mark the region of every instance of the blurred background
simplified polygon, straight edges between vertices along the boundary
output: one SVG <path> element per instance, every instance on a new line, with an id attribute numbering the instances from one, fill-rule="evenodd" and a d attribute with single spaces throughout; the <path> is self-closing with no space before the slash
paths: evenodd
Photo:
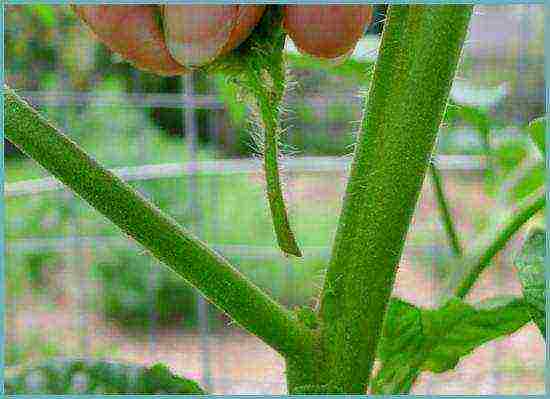
<path id="1" fill-rule="evenodd" d="M 99 44 L 66 6 L 25 5 L 5 7 L 5 76 L 8 83 L 97 159 L 117 172 L 152 201 L 214 247 L 256 283 L 289 307 L 314 304 L 327 262 L 363 101 L 377 53 L 385 6 L 377 6 L 376 18 L 350 59 L 338 67 L 298 54 L 290 41 L 287 48 L 292 84 L 286 98 L 284 184 L 292 223 L 305 256 L 301 259 L 285 258 L 277 248 L 265 196 L 261 167 L 251 136 L 246 106 L 236 99 L 236 90 L 221 76 L 195 75 L 165 79 L 138 71 Z M 6 304 L 6 366 L 57 356 L 82 356 L 122 360 L 147 365 L 162 361 L 178 373 L 197 380 L 215 394 L 253 393 L 280 394 L 285 392 L 283 360 L 260 341 L 235 326 L 180 279 L 159 264 L 91 208 L 49 177 L 47 173 L 6 142 Z M 543 188 L 545 169 L 524 132 L 528 122 L 544 113 L 543 48 L 543 5 L 539 5 L 477 6 L 435 156 L 464 247 L 473 250 L 492 228 L 522 200 Z M 510 337 L 483 346 L 451 372 L 438 375 L 423 374 L 413 394 L 541 394 L 544 389 L 544 342 L 531 324 Z M 398 275 L 395 294 L 422 306 L 437 306 L 454 260 L 440 217 L 431 178 L 427 178 L 413 222 Z M 471 297 L 473 301 L 500 294 L 520 294 L 513 264 L 513 256 L 521 237 L 520 233 L 481 280 Z"/>

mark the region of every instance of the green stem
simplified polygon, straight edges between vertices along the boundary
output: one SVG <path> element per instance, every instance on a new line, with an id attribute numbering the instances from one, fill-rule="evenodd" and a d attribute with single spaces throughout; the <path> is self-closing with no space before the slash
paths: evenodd
<path id="1" fill-rule="evenodd" d="M 255 94 L 260 118 L 264 131 L 263 149 L 264 153 L 264 169 L 266 181 L 267 195 L 279 248 L 285 253 L 300 257 L 302 254 L 291 228 L 281 186 L 278 159 L 279 161 L 279 138 L 281 129 L 279 121 L 280 117 L 280 108 L 284 93 L 286 80 L 283 53 L 283 49 L 286 36 L 282 33 L 277 39 L 281 43 L 274 43 L 270 58 L 256 58 L 249 66 L 247 75 L 250 83 L 250 88 Z M 261 63 L 267 63 L 260 68 Z M 262 70 L 269 74 L 262 74 Z M 267 78 L 272 80 L 266 82 Z"/>
<path id="2" fill-rule="evenodd" d="M 266 181 L 267 195 L 275 231 L 279 247 L 284 252 L 299 257 L 303 256 L 291 229 L 281 186 L 278 161 L 279 157 L 279 151 L 278 149 L 280 128 L 277 115 L 274 115 L 274 111 L 279 109 L 281 98 L 269 101 L 268 93 L 263 92 L 257 98 L 260 114 L 264 129 L 264 140 L 263 144 L 264 148 L 264 169 Z"/>
<path id="3" fill-rule="evenodd" d="M 472 10 L 472 6 L 391 6 L 388 16 L 361 130 L 356 147 L 345 197 L 323 291 L 321 309 L 323 346 L 326 353 L 331 382 L 346 393 L 361 394 L 366 392 L 383 321 L 410 223 L 419 195 L 445 108 Z"/>
<path id="4" fill-rule="evenodd" d="M 472 268 L 456 288 L 454 294 L 460 298 L 465 298 L 472 288 L 479 277 L 488 266 L 497 253 L 503 249 L 514 234 L 530 219 L 537 213 L 544 208 L 546 203 L 545 196 L 543 195 L 532 202 L 515 212 L 504 228 L 500 230 L 497 236 L 485 250 L 483 250 Z"/>
<path id="5" fill-rule="evenodd" d="M 443 186 L 442 178 L 436 165 L 431 161 L 429 167 L 430 174 L 434 185 L 434 187 L 436 198 L 446 233 L 452 250 L 455 256 L 459 258 L 463 257 L 463 250 L 450 210 Z"/>
<path id="6" fill-rule="evenodd" d="M 218 70 L 231 77 L 245 97 L 250 98 L 249 104 L 258 120 L 253 121 L 263 129 L 262 136 L 258 145 L 263 148 L 264 168 L 267 196 L 275 232 L 279 247 L 284 253 L 300 257 L 302 255 L 291 228 L 282 190 L 279 168 L 279 138 L 281 130 L 280 123 L 280 110 L 286 84 L 285 67 L 283 52 L 286 36 L 282 23 L 282 8 L 278 6 L 268 6 L 260 22 L 249 37 L 246 42 L 217 62 L 206 69 L 212 72 Z"/>
<path id="7" fill-rule="evenodd" d="M 229 315 L 238 323 L 285 356 L 295 356 L 303 351 L 308 351 L 312 345 L 312 334 L 300 325 L 292 314 L 283 308 L 242 275 L 227 261 L 146 200 L 129 185 L 100 165 L 67 137 L 60 132 L 12 91 L 6 88 L 5 97 L 5 131 L 8 139 L 120 228 L 124 232 L 141 244 L 173 271 L 197 288 L 214 304 Z"/>

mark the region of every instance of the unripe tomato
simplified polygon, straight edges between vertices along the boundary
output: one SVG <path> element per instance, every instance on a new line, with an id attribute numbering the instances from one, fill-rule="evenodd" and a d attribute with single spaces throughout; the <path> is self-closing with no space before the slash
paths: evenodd
<path id="1" fill-rule="evenodd" d="M 330 5 L 326 6 L 310 5 L 288 5 L 283 7 L 284 17 L 284 26 L 291 38 L 299 49 L 308 54 L 319 58 L 332 59 L 344 56 L 354 50 L 357 42 L 362 36 L 372 17 L 372 6 L 366 5 Z"/>

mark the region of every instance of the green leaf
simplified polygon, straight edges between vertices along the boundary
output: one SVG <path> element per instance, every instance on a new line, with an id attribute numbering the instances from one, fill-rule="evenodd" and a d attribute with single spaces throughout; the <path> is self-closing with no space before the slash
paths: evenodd
<path id="1" fill-rule="evenodd" d="M 488 307 L 474 307 L 458 299 L 453 299 L 441 308 L 435 311 L 429 310 L 423 312 L 423 321 L 424 329 L 430 349 L 428 357 L 422 366 L 423 370 L 439 373 L 453 369 L 458 363 L 461 357 L 468 355 L 478 347 L 494 339 L 511 334 L 529 322 L 528 313 L 524 301 L 515 299 L 504 305 Z"/>
<path id="2" fill-rule="evenodd" d="M 499 298 L 473 306 L 454 298 L 438 309 L 423 309 L 398 299 L 392 299 L 386 317 L 377 355 L 383 366 L 374 379 L 372 389 L 373 393 L 386 394 L 407 393 L 410 389 L 420 371 L 429 371 L 440 373 L 453 369 L 464 356 L 468 355 L 478 347 L 491 340 L 511 334 L 530 321 L 527 304 L 520 298 Z"/>
<path id="3" fill-rule="evenodd" d="M 56 26 L 57 20 L 56 14 L 52 6 L 46 5 L 29 5 L 31 12 L 37 16 L 44 25 L 46 27 L 51 29 Z"/>
<path id="4" fill-rule="evenodd" d="M 527 130 L 531 138 L 538 148 L 544 157 L 546 157 L 545 139 L 546 123 L 547 123 L 546 118 L 542 117 L 534 120 L 530 123 Z"/>
<path id="5" fill-rule="evenodd" d="M 173 374 L 167 367 L 161 364 L 157 364 L 151 367 L 92 359 L 55 358 L 36 364 L 32 364 L 6 369 L 5 390 L 7 394 L 188 394 L 201 395 L 205 393 L 196 382 Z"/>
<path id="6" fill-rule="evenodd" d="M 528 154 L 528 140 L 524 139 L 520 136 L 519 138 L 510 138 L 503 140 L 502 139 L 498 145 L 493 145 L 491 153 L 491 157 L 494 163 L 494 166 L 498 167 L 499 172 L 504 179 L 512 172 L 517 169 L 527 156 Z"/>
<path id="7" fill-rule="evenodd" d="M 399 299 L 393 298 L 390 303 L 385 319 L 381 342 L 378 349 L 378 357 L 382 362 L 386 362 L 393 358 L 396 353 L 402 353 L 407 352 L 411 353 L 420 351 L 424 345 L 425 338 L 423 333 L 422 318 L 421 310 L 415 306 Z"/>
<path id="8" fill-rule="evenodd" d="M 546 176 L 546 167 L 542 161 L 527 170 L 523 176 L 515 182 L 514 186 L 511 189 L 511 194 L 513 199 L 518 202 L 526 199 L 530 195 L 541 188 L 545 184 Z"/>
<path id="9" fill-rule="evenodd" d="M 545 305 L 545 271 L 544 264 L 546 249 L 546 235 L 543 229 L 537 228 L 530 233 L 520 252 L 516 258 L 515 263 L 522 286 L 525 300 L 529 306 L 528 309 L 534 321 L 539 328 L 544 338 L 546 339 Z"/>
<path id="10" fill-rule="evenodd" d="M 378 346 L 378 358 L 382 363 L 382 367 L 372 381 L 371 391 L 376 394 L 387 394 L 408 392 L 414 382 L 415 371 L 422 363 L 426 357 L 426 337 L 423 331 L 422 318 L 422 312 L 420 308 L 399 299 L 393 298 L 390 302 L 385 319 L 381 340 Z"/>
<path id="11" fill-rule="evenodd" d="M 488 113 L 484 110 L 477 107 L 460 104 L 450 103 L 445 114 L 445 123 L 455 123 L 458 121 L 465 121 L 477 130 L 480 135 L 486 139 L 490 133 L 492 122 L 489 117 Z"/>

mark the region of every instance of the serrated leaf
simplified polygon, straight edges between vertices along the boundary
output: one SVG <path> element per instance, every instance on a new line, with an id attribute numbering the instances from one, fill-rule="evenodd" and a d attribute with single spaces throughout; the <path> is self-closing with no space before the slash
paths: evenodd
<path id="1" fill-rule="evenodd" d="M 520 298 L 500 298 L 474 306 L 455 298 L 436 310 L 422 309 L 399 299 L 392 299 L 386 317 L 377 355 L 383 366 L 374 379 L 372 385 L 372 393 L 387 394 L 407 393 L 420 371 L 444 372 L 454 368 L 461 358 L 469 354 L 478 347 L 494 339 L 511 334 L 530 321 L 527 304 Z"/>
<path id="2" fill-rule="evenodd" d="M 522 177 L 516 181 L 514 185 L 511 189 L 511 194 L 515 201 L 521 201 L 525 199 L 530 195 L 539 189 L 545 184 L 546 176 L 546 168 L 543 162 L 541 162 L 528 169 Z"/>
<path id="3" fill-rule="evenodd" d="M 160 363 L 148 368 L 140 365 L 92 359 L 60 358 L 54 358 L 39 363 L 20 366 L 15 370 L 8 368 L 6 372 L 5 387 L 6 394 L 152 394 L 164 393 L 169 394 L 188 394 L 201 395 L 205 393 L 195 381 L 175 375 L 165 366 Z"/>
<path id="4" fill-rule="evenodd" d="M 539 328 L 544 338 L 546 339 L 545 300 L 545 269 L 544 265 L 546 250 L 546 234 L 544 230 L 537 228 L 530 233 L 521 250 L 515 260 L 515 264 L 518 271 L 518 276 L 521 282 L 524 297 L 529 307 L 528 309 L 534 321 Z"/>
<path id="5" fill-rule="evenodd" d="M 542 117 L 534 120 L 530 123 L 527 130 L 531 138 L 538 148 L 544 157 L 546 157 L 545 133 L 546 129 L 546 122 L 547 124 L 546 118 Z"/>
<path id="6" fill-rule="evenodd" d="M 386 315 L 381 345 L 380 343 L 377 354 L 379 359 L 383 362 L 389 361 L 398 353 L 421 351 L 424 345 L 425 335 L 423 331 L 421 310 L 415 306 L 405 301 L 398 299 L 392 299 Z"/>
<path id="7" fill-rule="evenodd" d="M 529 322 L 529 318 L 525 301 L 515 299 L 502 306 L 480 307 L 474 307 L 458 299 L 452 299 L 443 307 L 435 311 L 428 310 L 423 312 L 423 323 L 430 348 L 429 355 L 422 366 L 422 370 L 440 373 L 453 369 L 463 357 L 470 354 L 478 347 L 494 339 L 511 334 Z"/>
<path id="8" fill-rule="evenodd" d="M 491 153 L 491 157 L 495 167 L 498 167 L 498 171 L 505 177 L 515 170 L 524 161 L 528 154 L 528 141 L 516 138 L 508 138 L 500 141 L 498 145 L 494 144 Z"/>

